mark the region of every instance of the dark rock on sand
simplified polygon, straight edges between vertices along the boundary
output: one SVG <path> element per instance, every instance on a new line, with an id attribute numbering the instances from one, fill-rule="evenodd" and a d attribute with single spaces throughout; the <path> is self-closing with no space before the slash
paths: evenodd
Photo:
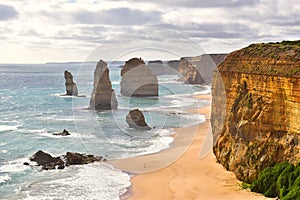
<path id="1" fill-rule="evenodd" d="M 64 74 L 65 81 L 66 91 L 66 95 L 74 96 L 78 96 L 78 90 L 76 85 L 77 84 L 73 82 L 73 77 L 71 73 L 67 71 L 65 71 Z"/>
<path id="2" fill-rule="evenodd" d="M 147 124 L 145 121 L 145 119 L 143 113 L 138 109 L 134 109 L 129 112 L 126 117 L 126 121 L 131 129 L 132 128 L 143 130 L 149 130 L 151 129 Z"/>

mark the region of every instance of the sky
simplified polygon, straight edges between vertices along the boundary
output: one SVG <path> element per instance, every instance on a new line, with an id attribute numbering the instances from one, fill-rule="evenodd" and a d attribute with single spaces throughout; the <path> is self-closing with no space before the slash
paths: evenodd
<path id="1" fill-rule="evenodd" d="M 247 46 L 252 43 L 300 39 L 300 7 L 299 0 L 151 0 L 130 0 L 126 1 L 118 0 L 41 0 L 37 1 L 29 0 L 0 0 L 0 63 L 35 63 L 81 61 L 95 61 L 102 59 L 107 61 L 128 59 L 132 57 L 141 57 L 146 60 L 157 59 L 178 59 L 183 56 L 194 56 L 206 53 L 228 53 Z"/>

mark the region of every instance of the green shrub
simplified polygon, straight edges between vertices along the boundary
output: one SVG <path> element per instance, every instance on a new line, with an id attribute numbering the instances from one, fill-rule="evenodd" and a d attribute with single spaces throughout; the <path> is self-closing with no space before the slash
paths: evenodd
<path id="1" fill-rule="evenodd" d="M 245 190 L 250 189 L 250 184 L 246 183 L 247 182 L 242 182 L 241 187 L 244 191 Z"/>
<path id="2" fill-rule="evenodd" d="M 300 162 L 297 166 L 287 163 L 279 163 L 273 167 L 269 167 L 264 170 L 259 174 L 257 179 L 252 183 L 250 187 L 251 191 L 261 193 L 268 197 L 280 197 L 281 200 L 300 200 Z"/>
<path id="3" fill-rule="evenodd" d="M 299 200 L 300 198 L 300 187 L 295 187 L 291 189 L 288 193 L 288 194 L 281 198 L 279 199 L 284 200 Z"/>

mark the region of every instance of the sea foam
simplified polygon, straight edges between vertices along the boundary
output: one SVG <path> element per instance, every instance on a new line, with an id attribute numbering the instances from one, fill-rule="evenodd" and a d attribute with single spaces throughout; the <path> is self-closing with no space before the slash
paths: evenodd
<path id="1" fill-rule="evenodd" d="M 75 200 L 80 199 L 92 199 L 115 200 L 119 199 L 119 196 L 125 193 L 131 184 L 129 175 L 118 170 L 109 165 L 102 163 L 95 163 L 82 166 L 72 166 L 64 170 L 58 170 L 50 172 L 46 171 L 43 172 L 44 178 L 42 176 L 40 181 L 33 183 L 22 189 L 21 193 L 25 193 L 27 197 L 23 199 L 29 200 L 48 199 L 48 200 L 61 199 Z M 50 180 L 49 177 L 53 177 Z"/>

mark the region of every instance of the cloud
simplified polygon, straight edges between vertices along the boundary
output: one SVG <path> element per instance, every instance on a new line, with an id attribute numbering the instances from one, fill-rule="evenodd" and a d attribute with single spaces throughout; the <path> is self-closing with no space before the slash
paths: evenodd
<path id="1" fill-rule="evenodd" d="M 259 3 L 261 1 L 259 0 L 246 0 L 248 1 L 242 0 L 202 0 L 198 1 L 194 0 L 150 0 L 152 1 L 147 0 L 142 2 L 147 2 L 156 4 L 160 6 L 177 7 L 181 7 L 193 8 L 197 7 L 200 8 L 219 7 L 232 7 L 253 6 Z M 129 0 L 129 2 L 140 2 L 140 0 Z M 115 1 L 119 1 L 121 0 L 117 0 Z"/>
<path id="2" fill-rule="evenodd" d="M 18 16 L 19 13 L 18 13 L 14 7 L 7 5 L 0 5 L 0 21 L 4 21 L 12 19 Z"/>
<path id="3" fill-rule="evenodd" d="M 118 8 L 116 9 L 103 10 L 97 11 L 93 11 L 83 10 L 72 13 L 73 17 L 75 23 L 88 24 L 97 24 L 118 25 L 144 25 L 150 21 L 154 17 L 159 14 L 159 13 L 155 11 L 152 12 L 148 11 L 149 12 L 143 12 L 139 10 L 127 8 Z"/>
<path id="4" fill-rule="evenodd" d="M 194 55 L 189 40 L 196 42 L 208 52 L 229 52 L 253 43 L 294 39 L 299 39 L 300 19 L 298 0 L 283 1 L 279 0 L 198 0 L 147 0 L 143 1 L 137 0 L 47 0 L 43 0 L 35 2 L 16 0 L 7 0 L 7 6 L 0 5 L 0 27 L 1 31 L 0 38 L 0 53 L 10 49 L 11 53 L 17 48 L 25 52 L 36 50 L 31 57 L 39 60 L 39 54 L 44 54 L 46 60 L 53 52 L 52 61 L 58 55 L 67 61 L 81 59 L 85 57 L 95 46 L 101 46 L 106 56 L 117 55 L 130 49 L 158 46 L 175 52 L 179 49 L 183 50 L 178 54 Z M 16 17 L 12 22 L 6 20 Z"/>

